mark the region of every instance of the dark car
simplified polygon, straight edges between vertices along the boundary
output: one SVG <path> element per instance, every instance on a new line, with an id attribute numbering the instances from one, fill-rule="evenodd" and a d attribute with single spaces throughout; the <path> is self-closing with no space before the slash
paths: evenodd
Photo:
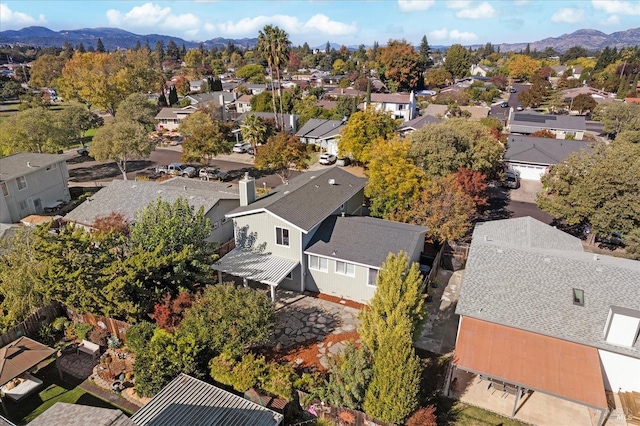
<path id="1" fill-rule="evenodd" d="M 501 108 L 508 108 L 509 106 L 508 102 L 507 101 L 504 101 L 503 103 L 502 101 Z"/>
<path id="2" fill-rule="evenodd" d="M 510 93 L 515 93 L 518 91 L 514 88 L 511 88 L 510 91 Z"/>

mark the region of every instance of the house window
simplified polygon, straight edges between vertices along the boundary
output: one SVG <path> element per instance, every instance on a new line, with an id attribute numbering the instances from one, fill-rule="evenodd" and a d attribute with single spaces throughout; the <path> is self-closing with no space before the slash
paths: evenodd
<path id="1" fill-rule="evenodd" d="M 289 230 L 285 228 L 276 227 L 276 244 L 281 246 L 285 246 L 288 247 L 289 245 Z"/>
<path id="2" fill-rule="evenodd" d="M 580 306 L 584 306 L 584 290 L 574 288 L 573 291 L 573 304 L 576 305 Z"/>
<path id="3" fill-rule="evenodd" d="M 57 163 L 53 163 L 55 164 L 49 165 L 46 169 L 46 171 L 48 171 L 52 170 L 57 169 L 58 166 Z"/>
<path id="4" fill-rule="evenodd" d="M 19 204 L 21 210 L 26 210 L 27 208 L 27 202 L 24 200 L 22 200 Z"/>
<path id="5" fill-rule="evenodd" d="M 285 277 L 285 279 L 289 280 L 293 280 L 293 271 L 290 271 Z"/>
<path id="6" fill-rule="evenodd" d="M 2 191 L 3 196 L 5 196 L 5 197 L 9 195 L 8 187 L 6 183 L 7 182 L 0 182 L 0 187 Z"/>
<path id="7" fill-rule="evenodd" d="M 161 124 L 168 124 L 168 120 L 166 119 L 161 119 Z"/>
<path id="8" fill-rule="evenodd" d="M 221 220 L 221 224 L 223 224 L 227 223 L 230 219 L 226 217 L 223 217 Z"/>
<path id="9" fill-rule="evenodd" d="M 377 285 L 378 270 L 377 269 L 369 268 L 368 279 L 368 285 L 374 287 L 378 286 Z"/>
<path id="10" fill-rule="evenodd" d="M 24 176 L 21 176 L 16 179 L 18 190 L 22 190 L 26 188 L 27 188 L 27 184 L 26 179 Z"/>
<path id="11" fill-rule="evenodd" d="M 351 276 L 355 276 L 355 266 L 356 265 L 345 262 L 340 261 L 336 261 L 336 265 L 335 272 L 339 274 Z"/>
<path id="12" fill-rule="evenodd" d="M 328 272 L 328 259 L 317 256 L 311 255 L 309 255 L 309 269 L 316 270 L 324 272 Z"/>
<path id="13" fill-rule="evenodd" d="M 220 225 L 220 221 L 215 221 L 212 225 L 212 230 L 213 230 L 217 229 Z"/>

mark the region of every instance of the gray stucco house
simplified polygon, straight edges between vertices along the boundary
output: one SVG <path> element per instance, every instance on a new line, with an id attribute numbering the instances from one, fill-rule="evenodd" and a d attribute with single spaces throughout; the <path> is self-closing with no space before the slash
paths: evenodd
<path id="1" fill-rule="evenodd" d="M 274 299 L 276 287 L 301 292 L 307 291 L 328 294 L 362 303 L 366 303 L 374 295 L 377 272 L 389 253 L 407 252 L 413 262 L 418 262 L 423 245 L 426 228 L 361 216 L 366 179 L 357 177 L 338 167 L 333 167 L 317 172 L 305 172 L 261 198 L 255 200 L 255 181 L 247 176 L 240 183 L 240 207 L 228 213 L 227 217 L 233 219 L 237 247 L 217 262 L 213 267 L 220 272 L 243 278 L 245 282 L 253 281 L 268 285 Z"/>
<path id="2" fill-rule="evenodd" d="M 521 179 L 538 180 L 548 171 L 550 167 L 556 164 L 564 162 L 572 153 L 591 149 L 589 143 L 577 140 L 569 140 L 533 137 L 529 136 L 509 134 L 507 148 L 503 158 L 505 166 L 519 173 Z"/>
<path id="3" fill-rule="evenodd" d="M 233 224 L 225 218 L 225 214 L 237 207 L 239 203 L 238 191 L 229 184 L 219 184 L 180 177 L 176 177 L 162 182 L 151 182 L 114 180 L 107 186 L 97 192 L 64 217 L 64 221 L 71 222 L 91 229 L 97 218 L 106 216 L 114 212 L 121 213 L 130 224 L 134 221 L 136 212 L 160 198 L 168 202 L 173 202 L 179 198 L 185 198 L 196 211 L 202 206 L 206 217 L 210 220 L 212 227 L 211 234 L 208 240 L 212 242 L 224 243 L 233 239 Z"/>
<path id="4" fill-rule="evenodd" d="M 63 155 L 30 153 L 18 153 L 0 158 L 0 223 L 17 223 L 23 218 L 32 214 L 39 214 L 49 209 L 55 209 L 60 205 L 71 200 L 67 182 L 69 176 L 66 164 L 67 157 Z"/>

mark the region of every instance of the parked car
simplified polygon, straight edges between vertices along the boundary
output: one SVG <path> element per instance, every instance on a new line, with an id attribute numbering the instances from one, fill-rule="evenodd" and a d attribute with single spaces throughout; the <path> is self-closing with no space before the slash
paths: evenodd
<path id="1" fill-rule="evenodd" d="M 519 111 L 523 111 L 523 107 L 520 105 L 518 106 L 517 106 L 516 110 Z"/>
<path id="2" fill-rule="evenodd" d="M 515 189 L 519 188 L 520 184 L 520 180 L 519 176 L 516 172 L 512 171 L 508 171 L 506 172 L 505 173 L 505 177 L 502 183 L 502 186 L 508 188 Z"/>
<path id="3" fill-rule="evenodd" d="M 185 165 L 181 163 L 172 163 L 165 166 L 157 166 L 155 172 L 161 175 L 168 174 L 176 176 L 189 177 L 195 177 L 197 173 L 196 169 L 193 167 Z"/>
<path id="4" fill-rule="evenodd" d="M 200 179 L 205 180 L 217 180 L 224 181 L 228 179 L 229 175 L 227 172 L 223 171 L 216 167 L 204 167 L 199 170 L 199 175 Z"/>
<path id="5" fill-rule="evenodd" d="M 240 142 L 238 143 L 237 143 L 233 146 L 232 151 L 238 153 L 247 153 L 249 149 L 250 147 L 251 149 L 251 144 L 247 142 Z"/>
<path id="6" fill-rule="evenodd" d="M 323 165 L 330 165 L 335 163 L 337 159 L 337 156 L 333 154 L 327 153 L 325 153 L 321 155 L 319 159 L 319 163 Z"/>
<path id="7" fill-rule="evenodd" d="M 344 167 L 349 165 L 351 161 L 349 157 L 344 157 L 342 158 L 338 158 L 336 163 L 339 167 L 340 166 Z"/>
<path id="8" fill-rule="evenodd" d="M 81 147 L 82 148 L 77 149 L 77 153 L 83 156 L 89 156 L 89 148 L 85 146 Z"/>
<path id="9" fill-rule="evenodd" d="M 512 87 L 510 90 L 510 93 L 516 93 L 517 91 L 516 89 Z"/>
<path id="10" fill-rule="evenodd" d="M 254 155 L 255 154 L 255 150 L 252 146 L 248 148 L 246 152 L 247 153 L 251 155 Z"/>
<path id="11" fill-rule="evenodd" d="M 508 102 L 507 101 L 504 101 L 503 103 L 502 101 L 501 108 L 508 108 L 509 106 Z"/>

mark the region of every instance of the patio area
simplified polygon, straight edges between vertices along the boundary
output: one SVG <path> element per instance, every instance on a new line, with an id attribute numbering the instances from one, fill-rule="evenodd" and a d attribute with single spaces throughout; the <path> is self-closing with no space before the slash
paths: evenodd
<path id="1" fill-rule="evenodd" d="M 539 392 L 532 392 L 523 396 L 518 405 L 518 409 L 514 418 L 522 422 L 539 425 L 597 425 L 600 415 L 599 411 L 589 408 L 584 405 L 578 404 Z M 516 396 L 497 389 L 493 386 L 489 386 L 490 382 L 486 379 L 482 380 L 477 375 L 460 370 L 454 369 L 453 378 L 457 378 L 457 390 L 449 389 L 449 396 L 467 404 L 495 412 L 506 417 L 510 417 L 515 401 Z M 627 424 L 622 413 L 618 410 L 614 410 L 606 421 L 605 425 L 616 426 L 626 426 Z M 608 397 L 611 406 L 620 407 L 620 402 L 614 400 L 615 395 L 611 393 Z"/>
<path id="2" fill-rule="evenodd" d="M 276 306 L 277 321 L 272 342 L 280 356 L 301 367 L 312 369 L 328 369 L 328 356 L 341 353 L 348 341 L 360 342 L 357 332 L 359 308 L 351 307 L 349 302 L 324 300 L 315 296 L 282 290 L 278 290 Z"/>

